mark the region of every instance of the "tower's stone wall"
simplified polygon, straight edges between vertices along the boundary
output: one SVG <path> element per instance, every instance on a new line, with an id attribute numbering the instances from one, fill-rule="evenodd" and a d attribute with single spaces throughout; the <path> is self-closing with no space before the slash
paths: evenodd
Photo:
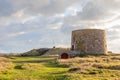
<path id="1" fill-rule="evenodd" d="M 72 48 L 74 48 L 74 50 L 79 50 L 81 52 L 91 54 L 106 54 L 107 52 L 106 36 L 106 34 L 105 30 L 95 29 L 81 29 L 83 30 L 78 30 L 72 31 L 72 40 L 71 45 L 72 43 Z"/>

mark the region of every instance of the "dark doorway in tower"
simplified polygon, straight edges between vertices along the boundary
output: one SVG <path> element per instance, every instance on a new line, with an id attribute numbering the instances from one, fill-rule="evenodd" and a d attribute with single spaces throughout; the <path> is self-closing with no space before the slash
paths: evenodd
<path id="1" fill-rule="evenodd" d="M 74 45 L 72 45 L 71 50 L 74 50 Z"/>
<path id="2" fill-rule="evenodd" d="M 62 53 L 61 55 L 61 59 L 68 59 L 68 54 L 66 53 Z"/>

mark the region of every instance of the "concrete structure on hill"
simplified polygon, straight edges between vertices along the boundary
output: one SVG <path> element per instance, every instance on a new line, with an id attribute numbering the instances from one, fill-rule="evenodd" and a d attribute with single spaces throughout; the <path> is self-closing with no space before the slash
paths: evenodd
<path id="1" fill-rule="evenodd" d="M 65 59 L 72 58 L 81 53 L 78 51 L 66 50 L 62 51 L 59 53 L 59 58 L 61 59 Z"/>
<path id="2" fill-rule="evenodd" d="M 83 30 L 78 30 L 72 31 L 72 42 L 71 43 L 73 51 L 74 50 L 78 50 L 83 53 L 92 54 L 106 54 L 107 52 L 106 36 L 106 34 L 105 30 L 97 29 L 81 29 Z"/>

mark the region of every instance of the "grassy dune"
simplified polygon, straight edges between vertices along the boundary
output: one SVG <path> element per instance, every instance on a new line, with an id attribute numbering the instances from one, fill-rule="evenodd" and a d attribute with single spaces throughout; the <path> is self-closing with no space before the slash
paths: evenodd
<path id="1" fill-rule="evenodd" d="M 82 57 L 78 57 L 70 59 L 64 60 L 57 59 L 56 53 L 55 56 L 46 55 L 34 57 L 17 57 L 5 58 L 1 57 L 0 60 L 0 80 L 120 80 L 120 55 L 110 55 L 106 56 L 100 55 L 102 56 L 95 56 L 91 55 Z M 55 52 L 50 50 L 51 54 Z"/>
<path id="2" fill-rule="evenodd" d="M 73 78 L 73 80 L 81 79 L 82 80 L 120 80 L 120 55 L 103 55 L 97 56 L 89 55 L 85 57 L 77 57 L 72 59 L 62 60 L 58 60 L 58 63 L 62 65 L 68 65 L 70 69 L 68 71 L 68 75 L 71 75 L 71 78 Z"/>

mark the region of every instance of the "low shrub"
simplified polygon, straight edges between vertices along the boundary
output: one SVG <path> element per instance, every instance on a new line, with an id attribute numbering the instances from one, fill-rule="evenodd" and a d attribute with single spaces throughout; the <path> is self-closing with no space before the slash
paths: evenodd
<path id="1" fill-rule="evenodd" d="M 87 57 L 89 55 L 85 54 L 82 53 L 77 56 L 81 57 Z"/>
<path id="2" fill-rule="evenodd" d="M 24 69 L 22 65 L 17 65 L 13 68 L 16 69 Z"/>
<path id="3" fill-rule="evenodd" d="M 120 65 L 116 65 L 112 66 L 109 66 L 108 69 L 116 70 L 120 70 Z"/>
<path id="4" fill-rule="evenodd" d="M 96 71 L 93 71 L 89 72 L 89 74 L 98 74 L 98 72 Z"/>
<path id="5" fill-rule="evenodd" d="M 73 68 L 69 69 L 69 72 L 72 72 L 80 70 L 80 68 Z"/>

